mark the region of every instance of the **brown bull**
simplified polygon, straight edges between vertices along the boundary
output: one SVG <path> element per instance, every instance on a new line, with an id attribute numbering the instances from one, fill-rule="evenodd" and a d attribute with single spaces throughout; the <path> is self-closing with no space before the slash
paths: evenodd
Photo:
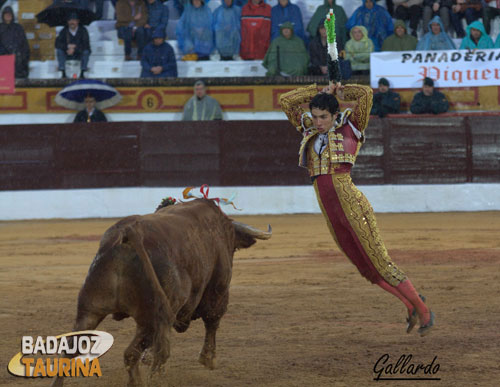
<path id="1" fill-rule="evenodd" d="M 152 372 L 161 369 L 169 356 L 169 333 L 172 326 L 179 332 L 185 332 L 192 320 L 202 317 L 206 330 L 205 340 L 199 359 L 202 364 L 211 369 L 215 367 L 216 331 L 227 308 L 233 256 L 236 249 L 249 247 L 259 239 L 271 238 L 271 229 L 264 232 L 230 220 L 211 200 L 197 199 L 190 202 L 169 206 L 149 215 L 126 217 L 108 229 L 103 236 L 98 251 L 79 294 L 77 317 L 73 330 L 94 330 L 107 315 L 112 314 L 117 321 L 130 316 L 137 322 L 136 334 L 124 355 L 125 366 L 129 374 L 129 385 L 141 385 L 138 362 L 148 347 L 152 358 Z M 56 378 L 54 386 L 62 385 L 63 378 Z"/>

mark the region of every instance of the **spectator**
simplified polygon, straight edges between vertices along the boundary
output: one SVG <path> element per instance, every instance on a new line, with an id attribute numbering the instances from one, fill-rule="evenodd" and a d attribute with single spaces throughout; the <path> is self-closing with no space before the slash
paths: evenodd
<path id="1" fill-rule="evenodd" d="M 206 86 L 204 82 L 199 80 L 194 83 L 194 96 L 190 98 L 184 107 L 183 116 L 182 120 L 185 121 L 223 120 L 221 108 L 217 100 L 207 95 L 206 94 Z"/>
<path id="2" fill-rule="evenodd" d="M 215 37 L 215 45 L 218 52 L 223 60 L 239 59 L 239 54 L 241 39 L 241 30 L 240 26 L 241 20 L 241 7 L 234 5 L 233 0 L 223 0 L 222 5 L 215 10 L 213 17 L 213 26 Z"/>
<path id="3" fill-rule="evenodd" d="M 77 113 L 73 122 L 88 122 L 86 123 L 95 122 L 108 122 L 105 116 L 99 109 L 95 108 L 96 102 L 95 98 L 89 94 L 85 97 L 84 101 L 86 108 L 83 110 Z"/>
<path id="4" fill-rule="evenodd" d="M 394 4 L 396 5 L 395 16 L 397 19 L 408 20 L 410 21 L 409 25 L 412 30 L 411 35 L 417 38 L 417 29 L 422 16 L 423 9 L 422 5 L 424 0 L 394 0 Z"/>
<path id="5" fill-rule="evenodd" d="M 450 19 L 453 26 L 456 32 L 457 38 L 461 38 L 465 37 L 465 32 L 462 25 L 462 19 L 465 17 L 467 24 L 470 24 L 475 21 L 482 17 L 482 0 L 453 0 L 452 10 L 450 14 Z"/>
<path id="6" fill-rule="evenodd" d="M 445 32 L 449 31 L 450 27 L 450 14 L 453 3 L 453 0 L 424 0 L 423 5 L 423 29 L 424 33 L 430 32 L 428 26 L 431 19 L 435 16 L 440 16 L 442 23 L 444 27 L 443 31 Z"/>
<path id="7" fill-rule="evenodd" d="M 13 10 L 10 6 L 6 6 L 2 12 L 2 21 L 0 24 L 0 55 L 15 55 L 15 78 L 27 78 L 29 73 L 29 67 L 30 49 L 23 27 L 15 21 Z"/>
<path id="8" fill-rule="evenodd" d="M 307 30 L 310 35 L 311 39 L 317 36 L 318 28 L 319 24 L 323 22 L 330 9 L 332 9 L 335 15 L 336 21 L 335 27 L 337 46 L 339 52 L 344 50 L 345 44 L 348 39 L 348 35 L 346 27 L 345 27 L 348 19 L 342 6 L 336 5 L 336 0 L 324 0 L 324 4 L 319 6 L 310 20 L 308 25 Z"/>
<path id="9" fill-rule="evenodd" d="M 442 22 L 439 16 L 435 16 L 429 23 L 429 27 L 430 31 L 427 33 L 418 41 L 416 49 L 420 51 L 425 50 L 452 50 L 456 49 L 455 45 L 449 36 L 444 30 Z"/>
<path id="10" fill-rule="evenodd" d="M 262 64 L 267 70 L 266 76 L 282 75 L 283 76 L 298 76 L 307 74 L 309 63 L 309 55 L 302 40 L 294 35 L 292 22 L 284 22 L 280 28 L 281 35 L 272 41 Z"/>
<path id="11" fill-rule="evenodd" d="M 141 61 L 142 70 L 141 75 L 142 78 L 154 78 L 177 77 L 177 67 L 175 55 L 173 48 L 169 44 L 165 42 L 165 30 L 160 27 L 155 30 L 152 35 L 153 42 L 148 43 L 144 49 Z"/>
<path id="12" fill-rule="evenodd" d="M 356 9 L 349 19 L 346 25 L 347 28 L 350 32 L 354 26 L 364 26 L 368 32 L 368 36 L 373 42 L 375 51 L 380 51 L 383 42 L 394 30 L 392 18 L 386 9 L 374 3 L 374 0 L 363 0 L 363 5 Z"/>
<path id="13" fill-rule="evenodd" d="M 319 75 L 328 76 L 327 57 L 327 33 L 324 24 L 324 19 L 318 25 L 318 32 L 315 38 L 311 39 L 309 46 L 310 64 L 310 75 Z M 349 61 L 341 58 L 339 54 L 339 64 L 342 76 L 342 79 L 346 80 L 351 77 L 351 66 Z"/>
<path id="14" fill-rule="evenodd" d="M 247 4 L 243 5 L 241 17 L 241 40 L 240 55 L 242 59 L 248 60 L 263 59 L 270 45 L 271 17 L 271 7 L 262 0 L 248 0 Z"/>
<path id="15" fill-rule="evenodd" d="M 367 72 L 370 67 L 370 53 L 374 51 L 374 45 L 372 41 L 368 36 L 367 29 L 363 26 L 354 26 L 350 32 L 351 39 L 347 42 L 345 47 L 346 59 L 350 61 L 353 72 Z"/>
<path id="16" fill-rule="evenodd" d="M 81 69 L 80 78 L 84 78 L 84 72 L 88 70 L 88 63 L 91 51 L 88 31 L 84 26 L 80 26 L 78 16 L 76 13 L 72 13 L 68 18 L 67 25 L 60 32 L 55 41 L 56 54 L 58 63 L 58 68 L 62 73 L 62 78 L 66 77 L 65 69 L 66 61 L 69 60 L 77 60 L 81 61 Z"/>
<path id="17" fill-rule="evenodd" d="M 146 42 L 150 42 L 152 40 L 152 36 L 158 27 L 159 28 L 166 32 L 169 16 L 169 12 L 167 6 L 163 4 L 160 0 L 147 0 L 148 18 L 147 24 L 145 24 Z"/>
<path id="18" fill-rule="evenodd" d="M 398 114 L 400 110 L 401 99 L 399 94 L 394 92 L 390 90 L 389 85 L 389 81 L 385 78 L 380 78 L 378 82 L 378 92 L 374 94 L 371 115 L 377 115 L 381 118 L 385 117 L 388 114 Z"/>
<path id="19" fill-rule="evenodd" d="M 116 13 L 116 23 L 115 25 L 118 31 L 118 37 L 124 40 L 125 60 L 128 61 L 132 60 L 132 41 L 135 40 L 137 47 L 137 60 L 141 59 L 143 49 L 146 43 L 146 35 L 145 28 L 148 18 L 147 8 L 143 1 L 144 0 L 118 0 L 115 7 Z"/>
<path id="20" fill-rule="evenodd" d="M 212 28 L 213 20 L 210 8 L 206 6 L 203 0 L 190 0 L 190 2 L 186 7 L 176 27 L 176 31 L 179 48 L 184 56 L 195 54 L 196 59 L 201 60 L 208 60 L 214 48 L 213 39 L 214 41 Z"/>
<path id="21" fill-rule="evenodd" d="M 485 3 L 489 3 L 487 5 L 483 6 L 483 23 L 486 31 L 488 35 L 490 34 L 491 30 L 491 21 L 500 16 L 500 1 L 494 0 L 485 0 Z"/>
<path id="22" fill-rule="evenodd" d="M 434 81 L 430 78 L 426 77 L 423 81 L 423 89 L 415 95 L 411 103 L 410 109 L 413 114 L 435 114 L 446 113 L 449 108 L 449 104 L 445 96 L 440 92 L 434 89 Z"/>
<path id="23" fill-rule="evenodd" d="M 406 29 L 406 23 L 402 20 L 396 20 L 394 29 L 394 33 L 384 40 L 382 47 L 382 51 L 412 51 L 416 49 L 417 43 L 417 38 L 411 35 L 408 35 Z"/>
<path id="24" fill-rule="evenodd" d="M 281 35 L 281 25 L 286 22 L 291 22 L 293 26 L 293 31 L 295 36 L 300 38 L 307 44 L 302 18 L 302 14 L 300 8 L 296 5 L 291 3 L 290 0 L 278 0 L 278 4 L 271 9 L 271 41 L 273 40 Z"/>
<path id="25" fill-rule="evenodd" d="M 461 42 L 460 49 L 468 49 L 472 50 L 477 49 L 489 49 L 494 48 L 494 44 L 492 40 L 488 34 L 487 34 L 483 25 L 480 21 L 476 21 L 468 25 L 466 29 L 466 35 Z"/>

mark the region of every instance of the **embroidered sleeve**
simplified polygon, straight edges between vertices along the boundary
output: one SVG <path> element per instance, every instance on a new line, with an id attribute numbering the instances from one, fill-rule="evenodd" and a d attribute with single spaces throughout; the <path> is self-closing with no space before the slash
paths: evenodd
<path id="1" fill-rule="evenodd" d="M 287 116 L 289 121 L 296 127 L 299 132 L 303 133 L 303 131 L 313 125 L 310 117 L 306 115 L 306 110 L 301 105 L 308 102 L 318 93 L 316 84 L 305 87 L 301 87 L 281 95 L 279 100 L 282 110 Z"/>
<path id="2" fill-rule="evenodd" d="M 370 86 L 366 86 L 354 84 L 347 84 L 344 89 L 344 101 L 358 101 L 351 116 L 351 119 L 353 123 L 359 131 L 364 132 L 368 124 L 371 109 L 373 102 L 373 92 Z"/>

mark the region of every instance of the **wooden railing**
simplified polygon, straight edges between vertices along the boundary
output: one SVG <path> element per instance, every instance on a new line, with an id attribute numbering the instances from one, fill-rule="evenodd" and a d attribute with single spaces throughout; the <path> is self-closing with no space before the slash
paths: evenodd
<path id="1" fill-rule="evenodd" d="M 113 123 L 6 126 L 0 127 L 0 190 L 56 189 L 141 186 L 186 186 L 203 184 L 231 186 L 304 185 L 309 183 L 307 172 L 297 166 L 300 136 L 287 121 L 212 121 L 208 122 L 117 122 Z M 367 140 L 362 149 L 352 175 L 356 184 L 434 184 L 439 183 L 500 182 L 500 113 L 474 115 L 454 114 L 431 116 L 398 115 L 381 119 L 373 116 L 366 132 Z"/>

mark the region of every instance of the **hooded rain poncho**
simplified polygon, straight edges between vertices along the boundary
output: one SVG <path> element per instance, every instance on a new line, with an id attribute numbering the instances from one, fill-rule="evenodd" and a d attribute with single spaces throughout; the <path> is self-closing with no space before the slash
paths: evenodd
<path id="1" fill-rule="evenodd" d="M 291 22 L 293 26 L 294 35 L 302 39 L 307 44 L 302 18 L 302 14 L 300 9 L 297 5 L 293 4 L 288 0 L 287 6 L 283 7 L 279 3 L 271 9 L 271 41 L 280 36 L 281 25 L 286 22 Z"/>
<path id="2" fill-rule="evenodd" d="M 408 34 L 406 28 L 406 23 L 402 20 L 397 20 L 394 26 L 394 30 L 399 26 L 405 28 L 405 34 L 401 37 L 400 37 L 394 33 L 386 39 L 383 43 L 382 47 L 382 51 L 415 51 L 417 44 L 417 39 L 413 36 Z"/>
<path id="3" fill-rule="evenodd" d="M 239 54 L 241 39 L 241 26 L 240 22 L 241 14 L 241 8 L 235 5 L 233 0 L 233 3 L 229 8 L 224 1 L 223 1 L 221 6 L 214 11 L 213 18 L 213 28 L 215 35 L 215 46 L 221 56 L 226 57 L 230 57 Z"/>
<path id="4" fill-rule="evenodd" d="M 351 38 L 346 44 L 345 50 L 346 54 L 346 59 L 350 61 L 351 63 L 352 70 L 356 71 L 361 70 L 369 70 L 370 66 L 370 53 L 374 51 L 374 45 L 372 41 L 368 36 L 367 29 L 363 26 L 356 26 L 351 29 L 350 34 Z M 358 27 L 362 32 L 363 36 L 361 40 L 356 41 L 353 36 L 353 30 Z"/>
<path id="5" fill-rule="evenodd" d="M 183 117 L 182 120 L 185 121 L 195 121 L 218 120 L 222 120 L 223 117 L 222 112 L 220 105 L 216 99 L 207 95 L 200 99 L 195 95 L 188 100 L 184 107 Z"/>
<path id="6" fill-rule="evenodd" d="M 309 63 L 309 55 L 302 40 L 293 34 L 293 23 L 287 22 L 282 25 L 280 30 L 281 35 L 272 41 L 264 59 L 262 65 L 268 70 L 266 74 L 268 76 L 280 75 L 289 76 L 298 76 L 307 74 Z M 292 32 L 292 36 L 288 39 L 284 37 L 282 32 L 284 28 L 289 28 Z"/>
<path id="7" fill-rule="evenodd" d="M 347 22 L 346 26 L 349 31 L 355 26 L 363 26 L 367 28 L 369 38 L 373 41 L 374 45 L 375 51 L 380 51 L 383 42 L 394 30 L 392 18 L 386 9 L 374 3 L 373 8 L 369 9 L 365 6 L 366 0 L 363 0 L 363 5 L 356 9 Z"/>
<path id="8" fill-rule="evenodd" d="M 460 49 L 489 49 L 494 48 L 494 44 L 490 36 L 486 32 L 483 24 L 479 21 L 475 21 L 466 27 L 466 35 L 461 42 Z M 481 32 L 481 36 L 477 44 L 473 40 L 470 33 L 472 28 L 479 30 Z"/>
<path id="9" fill-rule="evenodd" d="M 330 6 L 328 0 L 324 0 L 324 4 L 318 7 L 310 20 L 308 25 L 307 30 L 311 37 L 316 37 L 317 35 L 318 26 L 326 16 L 330 8 L 332 8 L 335 15 L 336 21 L 335 27 L 337 43 L 337 47 L 339 51 L 343 50 L 348 39 L 348 32 L 345 26 L 348 20 L 345 12 L 342 6 L 336 5 L 336 0 L 332 0 L 332 6 Z"/>
<path id="10" fill-rule="evenodd" d="M 15 55 L 15 78 L 27 78 L 29 73 L 29 67 L 30 49 L 23 27 L 19 24 L 15 22 L 14 14 L 11 6 L 6 6 L 2 12 L 2 23 L 0 23 L 0 55 L 8 55 L 12 54 Z M 7 13 L 12 14 L 12 21 L 8 24 L 4 22 L 4 15 Z"/>
<path id="11" fill-rule="evenodd" d="M 213 48 L 212 14 L 210 9 L 202 1 L 202 7 L 196 8 L 189 4 L 187 5 L 176 27 L 176 32 L 179 48 L 183 55 L 195 53 L 199 56 L 208 56 L 212 53 L 214 46 Z"/>
<path id="12" fill-rule="evenodd" d="M 456 49 L 455 45 L 452 40 L 449 36 L 445 31 L 441 18 L 439 16 L 435 16 L 428 24 L 429 32 L 424 35 L 419 41 L 416 48 L 418 51 L 439 50 L 452 50 Z M 431 26 L 434 23 L 438 23 L 441 28 L 441 32 L 437 35 L 433 34 Z"/>

